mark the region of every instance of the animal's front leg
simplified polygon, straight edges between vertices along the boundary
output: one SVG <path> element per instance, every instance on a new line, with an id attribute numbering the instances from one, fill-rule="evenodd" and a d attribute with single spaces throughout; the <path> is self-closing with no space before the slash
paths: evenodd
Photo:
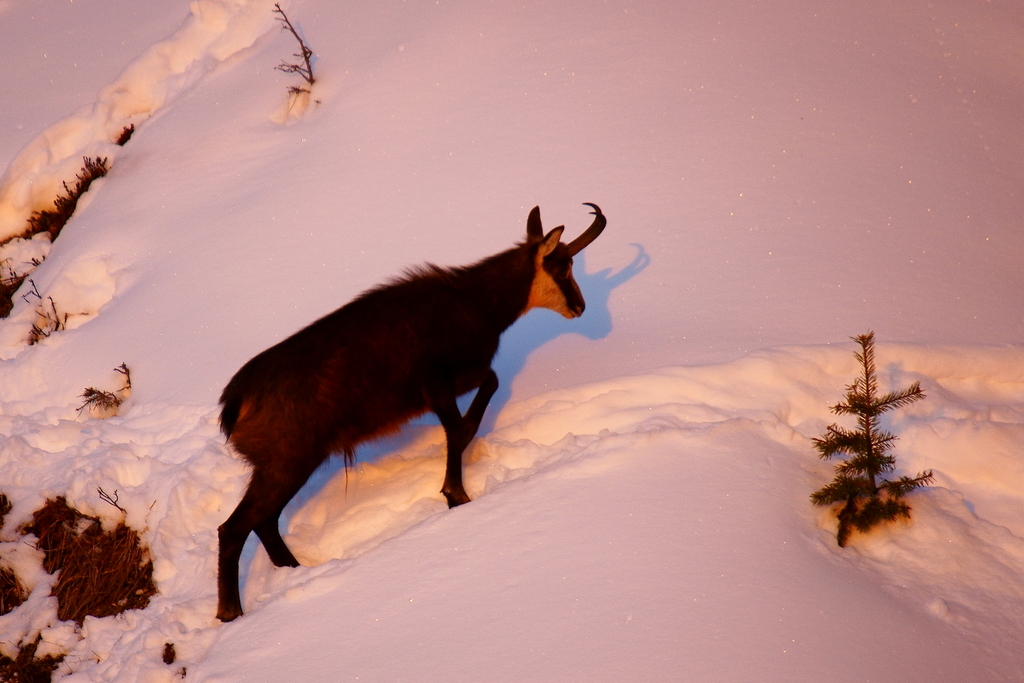
<path id="1" fill-rule="evenodd" d="M 471 501 L 464 489 L 462 475 L 462 456 L 465 449 L 477 432 L 485 410 L 490 400 L 498 387 L 498 379 L 493 370 L 489 370 L 465 416 L 460 413 L 456 404 L 454 390 L 437 392 L 431 399 L 432 408 L 439 418 L 446 433 L 447 449 L 446 477 L 441 491 L 446 498 L 450 508 Z"/>
<path id="2" fill-rule="evenodd" d="M 499 386 L 499 382 L 496 373 L 490 368 L 487 374 L 464 417 L 464 422 L 468 432 L 463 450 L 477 433 L 487 406 Z"/>

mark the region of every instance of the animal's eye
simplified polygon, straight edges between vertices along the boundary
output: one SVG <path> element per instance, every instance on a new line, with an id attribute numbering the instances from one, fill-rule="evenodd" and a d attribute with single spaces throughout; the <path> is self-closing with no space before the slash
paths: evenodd
<path id="1" fill-rule="evenodd" d="M 560 259 L 551 259 L 545 266 L 547 271 L 554 277 L 562 279 L 571 277 L 572 259 L 567 260 L 559 258 Z"/>

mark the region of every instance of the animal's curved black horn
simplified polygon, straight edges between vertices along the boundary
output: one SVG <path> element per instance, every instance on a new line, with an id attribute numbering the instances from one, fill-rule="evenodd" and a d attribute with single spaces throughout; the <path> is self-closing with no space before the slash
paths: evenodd
<path id="1" fill-rule="evenodd" d="M 567 245 L 570 255 L 575 255 L 588 245 L 601 234 L 606 225 L 606 217 L 602 214 L 600 209 L 596 204 L 590 203 L 583 203 L 595 209 L 591 213 L 597 217 L 588 229 L 582 234 Z"/>

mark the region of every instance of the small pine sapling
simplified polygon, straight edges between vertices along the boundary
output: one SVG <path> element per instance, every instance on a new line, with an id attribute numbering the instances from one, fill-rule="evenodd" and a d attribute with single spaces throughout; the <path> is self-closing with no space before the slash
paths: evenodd
<path id="1" fill-rule="evenodd" d="M 874 358 L 874 332 L 852 338 L 861 346 L 861 352 L 854 355 L 863 367 L 863 375 L 847 388 L 846 401 L 831 407 L 832 412 L 838 415 L 857 415 L 859 429 L 849 430 L 834 424 L 829 426 L 823 438 L 813 440 L 821 458 L 827 460 L 838 455 L 847 455 L 847 459 L 835 466 L 836 474 L 834 480 L 811 495 L 811 501 L 818 506 L 842 505 L 838 518 L 837 542 L 840 547 L 845 547 L 854 527 L 863 533 L 881 522 L 910 517 L 910 508 L 902 499 L 909 492 L 932 481 L 932 471 L 923 472 L 912 478 L 905 476 L 890 481 L 880 476 L 895 470 L 895 457 L 889 453 L 897 436 L 877 427 L 880 414 L 910 404 L 925 397 L 917 381 L 905 389 L 877 396 L 878 391 Z"/>

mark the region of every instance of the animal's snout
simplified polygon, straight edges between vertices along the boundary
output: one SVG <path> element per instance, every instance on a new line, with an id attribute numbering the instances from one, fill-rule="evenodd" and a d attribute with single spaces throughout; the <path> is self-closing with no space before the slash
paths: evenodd
<path id="1" fill-rule="evenodd" d="M 575 300 L 566 298 L 565 305 L 556 310 L 567 319 L 572 319 L 580 317 L 583 313 L 585 309 L 585 304 L 582 298 L 576 298 Z"/>

